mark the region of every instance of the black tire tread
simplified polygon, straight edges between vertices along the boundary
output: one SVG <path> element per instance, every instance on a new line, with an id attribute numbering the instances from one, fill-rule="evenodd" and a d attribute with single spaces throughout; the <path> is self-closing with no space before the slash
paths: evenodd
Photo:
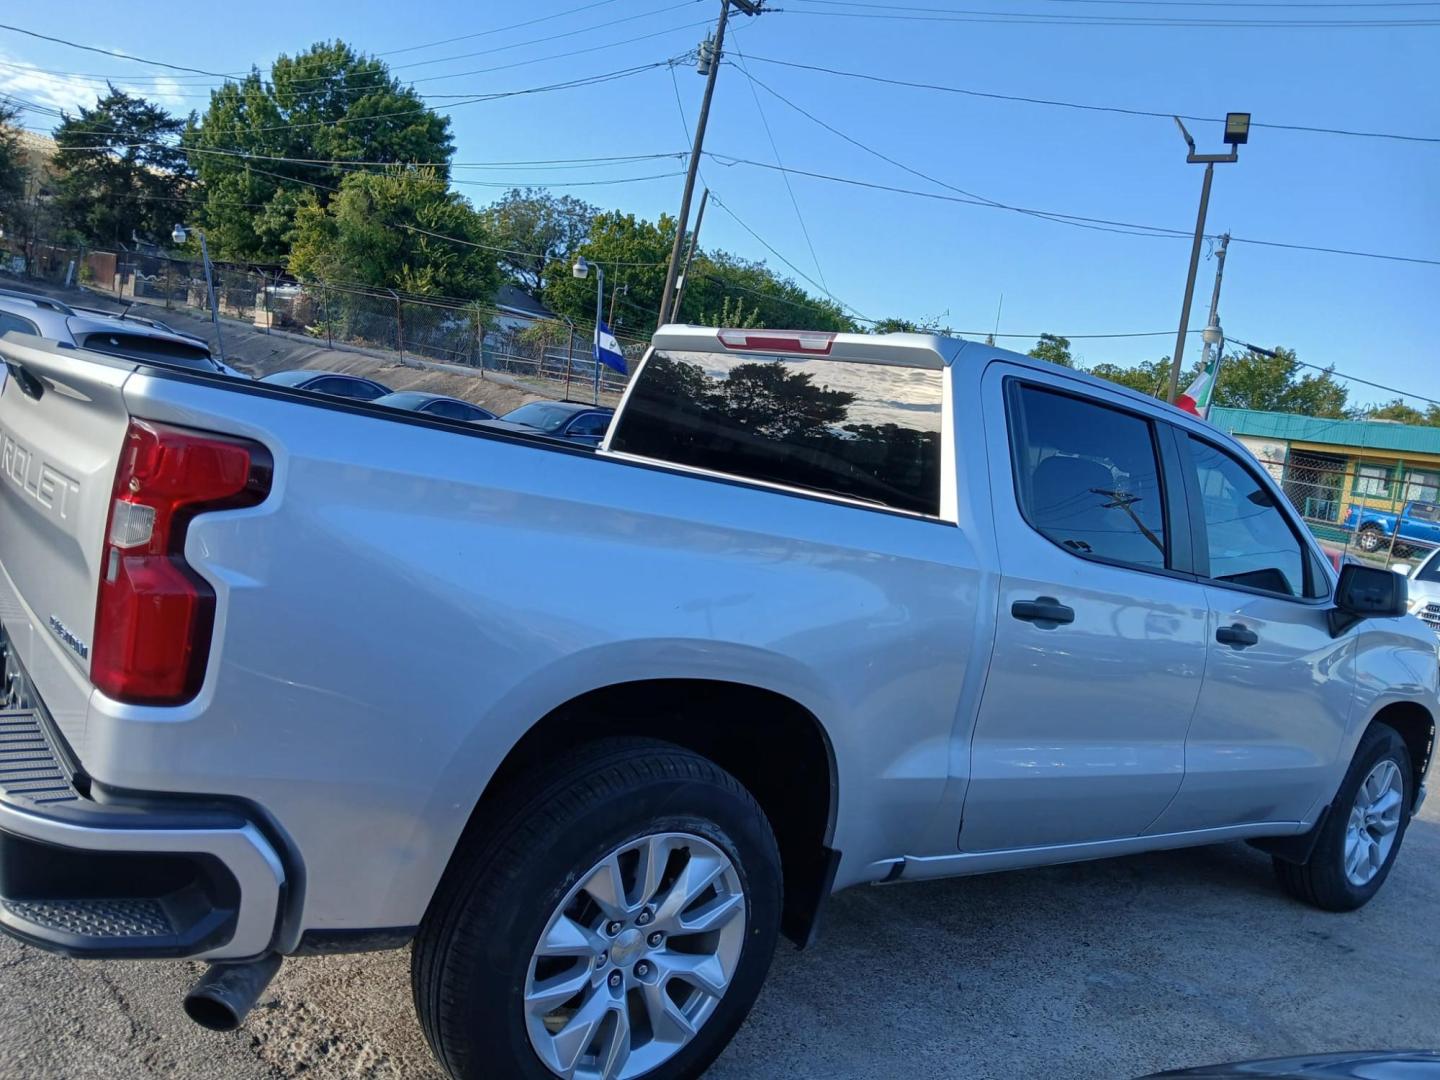
<path id="1" fill-rule="evenodd" d="M 1349 812 L 1340 808 L 1337 801 L 1325 823 L 1309 858 L 1303 863 L 1295 863 L 1276 857 L 1272 860 L 1277 880 L 1283 891 L 1295 899 L 1322 910 L 1339 912 L 1352 910 L 1369 900 L 1368 896 L 1356 903 L 1351 898 L 1338 895 L 1327 861 L 1331 856 L 1330 848 L 1345 831 Z M 1359 779 L 1358 772 L 1378 744 L 1390 742 L 1399 750 L 1399 762 L 1406 780 L 1406 797 L 1414 797 L 1409 789 L 1411 774 L 1407 747 L 1398 732 L 1387 724 L 1378 721 L 1371 724 L 1358 743 L 1354 756 L 1337 793 L 1337 799 L 1349 796 Z M 1402 809 L 1400 829 L 1391 858 L 1391 866 L 1398 855 L 1406 826 L 1406 811 Z M 1382 884 L 1389 871 L 1387 866 L 1379 880 Z"/>
<path id="2" fill-rule="evenodd" d="M 469 1075 L 458 1049 L 465 1041 L 447 1027 L 446 1018 L 457 1015 L 460 990 L 454 985 L 461 971 L 446 966 L 448 956 L 470 953 L 477 924 L 461 921 L 465 909 L 476 903 L 492 909 L 506 893 L 524 856 L 547 843 L 547 838 L 584 815 L 588 807 L 651 781 L 685 779 L 718 785 L 743 801 L 765 825 L 777 866 L 780 858 L 763 811 L 748 790 L 731 775 L 710 760 L 668 742 L 641 738 L 615 738 L 584 745 L 543 773 L 529 775 L 500 793 L 466 832 L 415 938 L 412 955 L 412 991 L 422 1030 L 436 1058 L 452 1076 Z"/>

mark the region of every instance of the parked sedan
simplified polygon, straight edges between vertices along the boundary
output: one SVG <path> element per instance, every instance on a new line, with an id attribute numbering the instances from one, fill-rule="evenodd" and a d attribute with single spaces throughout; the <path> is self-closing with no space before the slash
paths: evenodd
<path id="1" fill-rule="evenodd" d="M 474 404 L 448 396 L 415 391 L 402 391 L 387 394 L 374 400 L 373 404 L 444 418 L 469 422 L 496 420 L 496 414 Z"/>
<path id="2" fill-rule="evenodd" d="M 270 374 L 259 381 L 276 385 L 306 390 L 325 395 L 360 401 L 372 401 L 392 393 L 390 388 L 376 381 L 358 376 L 341 373 L 309 370 L 294 370 Z"/>
<path id="3" fill-rule="evenodd" d="M 614 414 L 614 409 L 560 401 L 535 401 L 519 407 L 501 416 L 502 420 L 554 437 L 558 437 L 596 447 L 602 441 Z"/>

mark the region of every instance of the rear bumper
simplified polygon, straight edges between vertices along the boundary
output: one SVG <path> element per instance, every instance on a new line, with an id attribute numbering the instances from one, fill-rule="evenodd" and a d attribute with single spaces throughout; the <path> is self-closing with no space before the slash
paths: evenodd
<path id="1" fill-rule="evenodd" d="M 122 806 L 87 798 L 86 782 L 69 768 L 63 748 L 39 707 L 0 711 L 0 930 L 41 948 L 80 957 L 194 957 L 212 960 L 250 958 L 270 950 L 286 889 L 285 871 L 275 849 L 256 825 L 234 810 L 189 808 L 166 800 L 131 800 Z"/>

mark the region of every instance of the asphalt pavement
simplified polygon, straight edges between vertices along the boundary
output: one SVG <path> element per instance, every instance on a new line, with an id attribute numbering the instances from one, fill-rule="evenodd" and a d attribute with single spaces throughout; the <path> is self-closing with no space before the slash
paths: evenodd
<path id="1" fill-rule="evenodd" d="M 963 880 L 855 889 L 833 898 L 817 946 L 800 953 L 783 944 L 764 992 L 748 1023 L 709 1075 L 717 1080 L 801 1078 L 1119 1078 L 1224 1060 L 1367 1048 L 1418 1048 L 1440 1044 L 1440 797 L 1413 822 L 1393 875 L 1376 900 L 1357 914 L 1324 914 L 1288 900 L 1275 887 L 1268 858 L 1243 845 L 1229 845 Z M 0 1076 L 3 1080 L 180 1077 L 221 1080 L 438 1078 L 410 1007 L 408 952 L 290 960 L 242 1030 L 221 1036 L 195 1027 L 181 1013 L 180 998 L 201 969 L 194 963 L 107 963 L 65 960 L 0 938 Z"/>

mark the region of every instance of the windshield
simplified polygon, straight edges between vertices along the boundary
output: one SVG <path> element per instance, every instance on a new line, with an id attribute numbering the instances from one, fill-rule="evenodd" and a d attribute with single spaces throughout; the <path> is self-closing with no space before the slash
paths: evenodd
<path id="1" fill-rule="evenodd" d="M 1440 585 L 1440 552 L 1435 552 L 1430 554 L 1412 575 L 1412 580 Z"/>
<path id="2" fill-rule="evenodd" d="M 520 407 L 504 415 L 502 419 L 536 428 L 547 433 L 558 431 L 576 412 L 572 409 L 559 405 L 540 402 L 535 402 Z"/>

